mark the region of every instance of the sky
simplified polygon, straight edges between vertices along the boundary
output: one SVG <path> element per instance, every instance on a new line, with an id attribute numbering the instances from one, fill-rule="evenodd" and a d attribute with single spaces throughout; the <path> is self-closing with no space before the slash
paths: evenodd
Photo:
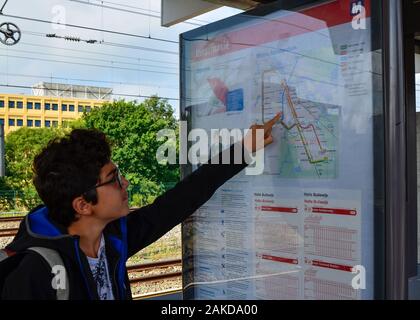
<path id="1" fill-rule="evenodd" d="M 3 11 L 4 16 L 0 16 L 0 23 L 7 22 L 15 23 L 23 33 L 19 43 L 13 46 L 7 46 L 0 43 L 0 92 L 31 94 L 31 89 L 17 88 L 12 86 L 31 86 L 42 81 L 107 87 L 112 88 L 115 94 L 114 98 L 142 101 L 143 99 L 123 95 L 142 95 L 147 96 L 155 94 L 169 98 L 168 102 L 174 107 L 176 117 L 179 117 L 179 49 L 178 40 L 181 33 L 241 12 L 240 10 L 224 7 L 168 28 L 160 26 L 161 0 L 112 0 L 106 1 L 94 0 L 9 0 Z M 131 34 L 136 36 L 131 36 L 77 28 L 15 18 L 7 15 L 49 21 L 57 21 L 97 29 L 102 29 Z M 82 40 L 96 40 L 96 44 L 89 44 L 83 41 L 78 42 L 55 38 L 48 38 L 46 34 L 54 34 L 60 37 L 76 37 Z M 146 38 L 160 38 L 165 42 Z M 5 1 L 0 0 L 0 8 Z"/>

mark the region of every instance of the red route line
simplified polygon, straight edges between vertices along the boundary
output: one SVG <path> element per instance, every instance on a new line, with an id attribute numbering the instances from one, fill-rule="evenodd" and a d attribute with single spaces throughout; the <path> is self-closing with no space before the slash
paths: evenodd
<path id="1" fill-rule="evenodd" d="M 314 133 L 317 140 L 318 145 L 321 151 L 325 151 L 325 150 L 322 146 L 317 133 L 313 124 L 309 124 L 307 127 L 302 126 L 298 119 L 298 116 L 293 102 L 290 95 L 289 88 L 286 82 L 284 80 L 281 85 L 284 89 L 286 93 L 289 107 L 290 107 L 294 116 L 296 123 L 294 123 L 291 127 L 287 127 L 287 126 L 282 120 L 281 123 L 287 130 L 291 130 L 294 126 L 297 126 L 305 130 L 309 129 L 309 127 L 311 127 Z M 308 144 L 307 143 L 303 134 L 300 134 L 304 146 Z M 311 155 L 307 152 L 310 162 L 312 159 Z"/>

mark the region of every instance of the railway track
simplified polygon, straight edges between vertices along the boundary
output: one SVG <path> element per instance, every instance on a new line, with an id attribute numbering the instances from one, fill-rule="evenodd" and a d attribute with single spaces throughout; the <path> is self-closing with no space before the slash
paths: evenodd
<path id="1" fill-rule="evenodd" d="M 21 222 L 23 219 L 22 215 L 18 217 L 0 217 L 0 238 L 9 237 L 13 237 L 17 234 L 18 228 L 17 224 Z M 13 224 L 13 226 L 11 226 L 3 227 L 4 224 L 8 225 Z"/>
<path id="2" fill-rule="evenodd" d="M 16 234 L 18 230 L 18 228 L 1 228 L 0 231 L 0 238 L 9 237 L 14 237 Z"/>
<path id="3" fill-rule="evenodd" d="M 24 217 L 0 217 L 0 223 L 9 222 L 18 222 L 22 221 Z"/>
<path id="4" fill-rule="evenodd" d="M 130 281 L 131 284 L 136 283 L 144 282 L 157 281 L 166 279 L 177 278 L 182 276 L 182 271 L 171 271 L 167 272 L 165 269 L 181 268 L 182 263 L 181 259 L 175 259 L 173 260 L 162 260 L 150 263 L 140 264 L 136 264 L 127 266 L 127 270 L 129 274 Z M 130 276 L 137 273 L 141 273 L 141 277 L 135 277 L 131 278 Z"/>

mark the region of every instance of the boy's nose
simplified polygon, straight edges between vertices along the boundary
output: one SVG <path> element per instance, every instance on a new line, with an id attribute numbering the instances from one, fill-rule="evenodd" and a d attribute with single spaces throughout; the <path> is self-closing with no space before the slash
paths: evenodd
<path id="1" fill-rule="evenodd" d="M 128 187 L 130 183 L 124 176 L 122 176 L 123 186 L 124 189 L 128 188 Z"/>

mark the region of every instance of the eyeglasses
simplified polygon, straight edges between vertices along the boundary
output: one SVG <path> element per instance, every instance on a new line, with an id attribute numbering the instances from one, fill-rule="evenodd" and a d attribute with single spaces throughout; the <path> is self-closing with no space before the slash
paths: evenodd
<path id="1" fill-rule="evenodd" d="M 116 167 L 114 171 L 114 173 L 113 177 L 109 180 L 102 183 L 96 185 L 86 190 L 83 194 L 85 194 L 89 192 L 90 190 L 98 188 L 105 185 L 117 182 L 121 190 L 123 188 L 123 184 L 122 177 L 120 171 L 118 167 Z"/>

